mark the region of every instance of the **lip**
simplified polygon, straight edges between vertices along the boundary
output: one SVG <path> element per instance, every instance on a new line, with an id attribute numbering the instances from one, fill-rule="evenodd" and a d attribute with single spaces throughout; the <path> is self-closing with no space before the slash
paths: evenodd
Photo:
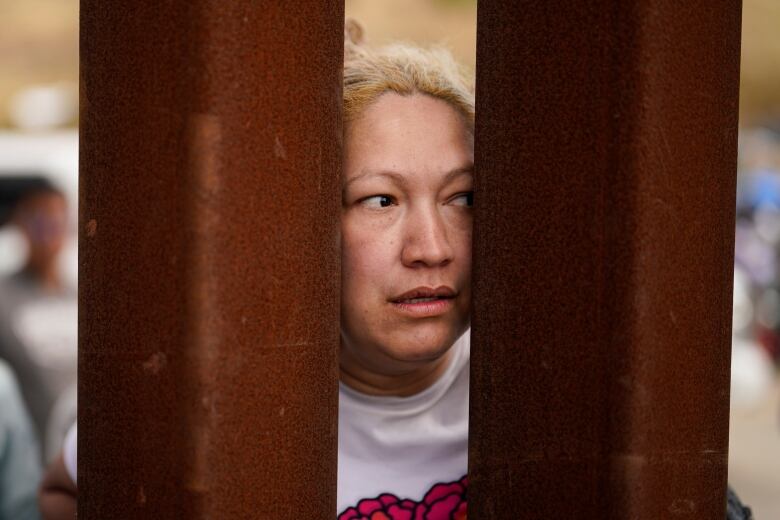
<path id="1" fill-rule="evenodd" d="M 435 288 L 424 286 L 417 287 L 390 299 L 391 302 L 396 303 L 405 300 L 420 298 L 441 298 L 445 299 L 457 297 L 457 292 L 448 286 L 443 285 Z"/>
<path id="2" fill-rule="evenodd" d="M 458 293 L 453 289 L 447 286 L 441 286 L 434 288 L 422 286 L 405 292 L 397 296 L 390 299 L 389 302 L 398 310 L 413 317 L 434 317 L 445 313 L 451 309 L 454 305 L 454 300 Z"/>

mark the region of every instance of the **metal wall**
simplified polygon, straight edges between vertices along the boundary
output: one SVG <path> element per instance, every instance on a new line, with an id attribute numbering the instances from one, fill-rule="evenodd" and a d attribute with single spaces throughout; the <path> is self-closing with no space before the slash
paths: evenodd
<path id="1" fill-rule="evenodd" d="M 339 256 L 337 238 L 341 134 L 340 120 L 343 5 L 338 1 L 261 2 L 81 0 L 80 402 L 80 518 L 329 518 L 335 515 Z M 470 455 L 470 510 L 472 518 L 720 518 L 725 508 L 732 255 L 740 15 L 740 0 L 526 1 L 480 0 L 478 24 L 477 198 Z"/>
<path id="2" fill-rule="evenodd" d="M 512 0 L 480 0 L 478 10 L 475 265 L 470 438 L 470 514 L 479 519 L 534 518 L 724 518 L 727 470 L 728 404 L 741 4 L 739 0 L 625 0 L 520 2 Z"/>
<path id="3" fill-rule="evenodd" d="M 343 3 L 337 1 L 255 2 L 82 0 L 81 5 L 80 311 L 79 518 L 156 518 L 329 518 L 335 514 L 339 257 L 337 237 L 340 193 Z"/>

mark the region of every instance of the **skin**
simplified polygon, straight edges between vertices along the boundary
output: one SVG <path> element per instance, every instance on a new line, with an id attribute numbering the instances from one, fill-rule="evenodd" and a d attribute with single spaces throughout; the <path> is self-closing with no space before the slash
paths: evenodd
<path id="1" fill-rule="evenodd" d="M 346 127 L 342 219 L 342 313 L 340 361 L 341 381 L 365 394 L 405 396 L 416 394 L 431 385 L 446 368 L 450 346 L 468 329 L 471 303 L 471 262 L 473 163 L 473 137 L 461 115 L 447 102 L 422 94 L 403 96 L 386 92 Z M 434 288 L 445 286 L 454 290 L 455 296 L 448 299 L 445 311 L 432 316 L 407 311 L 394 299 L 420 286 Z"/>
<path id="2" fill-rule="evenodd" d="M 67 472 L 61 453 L 46 470 L 39 492 L 39 504 L 42 520 L 71 520 L 76 518 L 77 492 L 76 484 L 71 479 Z"/>
<path id="3" fill-rule="evenodd" d="M 65 242 L 68 216 L 67 211 L 67 203 L 63 195 L 55 192 L 43 192 L 28 196 L 20 203 L 14 214 L 13 220 L 23 236 L 28 246 L 28 256 L 25 266 L 25 270 L 36 278 L 45 289 L 55 292 L 63 288 L 57 263 L 58 257 L 64 246 Z"/>

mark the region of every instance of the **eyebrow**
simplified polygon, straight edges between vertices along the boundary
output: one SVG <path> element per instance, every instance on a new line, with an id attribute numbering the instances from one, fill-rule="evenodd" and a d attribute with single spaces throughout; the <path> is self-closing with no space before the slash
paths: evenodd
<path id="1" fill-rule="evenodd" d="M 391 179 L 398 184 L 402 186 L 406 184 L 406 180 L 404 176 L 397 172 L 390 170 L 373 171 L 369 170 L 362 173 L 345 182 L 344 189 L 356 181 L 369 177 L 386 177 Z M 455 178 L 462 175 L 473 175 L 474 171 L 474 165 L 470 163 L 458 167 L 451 170 L 444 175 L 443 184 L 447 184 Z"/>

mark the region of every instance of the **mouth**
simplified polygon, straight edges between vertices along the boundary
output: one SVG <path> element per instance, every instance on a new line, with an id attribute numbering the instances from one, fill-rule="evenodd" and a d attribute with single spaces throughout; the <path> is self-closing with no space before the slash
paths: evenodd
<path id="1" fill-rule="evenodd" d="M 444 314 L 449 311 L 454 304 L 454 300 L 458 293 L 452 288 L 445 286 L 441 286 L 436 288 L 422 287 L 415 288 L 389 300 L 397 310 L 411 317 L 419 318 L 434 317 Z"/>
<path id="2" fill-rule="evenodd" d="M 458 293 L 453 289 L 447 286 L 440 286 L 436 288 L 418 287 L 389 300 L 393 303 L 404 304 L 410 304 L 427 303 L 440 300 L 454 299 Z"/>

